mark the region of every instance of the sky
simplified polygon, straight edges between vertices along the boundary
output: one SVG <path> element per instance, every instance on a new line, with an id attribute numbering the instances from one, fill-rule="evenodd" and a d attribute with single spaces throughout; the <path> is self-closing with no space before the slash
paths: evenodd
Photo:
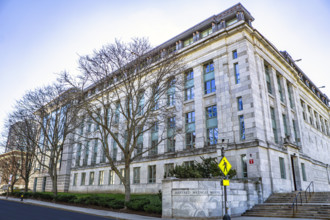
<path id="1" fill-rule="evenodd" d="M 127 42 L 133 37 L 148 37 L 152 45 L 156 46 L 162 43 L 202 21 L 240 2 L 252 15 L 255 19 L 253 26 L 279 50 L 285 50 L 289 52 L 293 59 L 302 59 L 298 65 L 318 87 L 327 86 L 320 90 L 330 97 L 330 79 L 328 66 L 330 46 L 330 30 L 328 22 L 330 21 L 330 0 L 240 0 L 169 0 L 165 1 L 149 0 L 120 0 L 31 0 L 27 1 L 19 0 L 0 0 L 0 134 L 4 132 L 3 126 L 7 116 L 12 111 L 16 100 L 20 99 L 26 91 L 48 84 L 56 79 L 57 74 L 65 70 L 73 74 L 78 74 L 78 56 L 90 54 L 104 45 L 113 42 L 116 38 Z"/>

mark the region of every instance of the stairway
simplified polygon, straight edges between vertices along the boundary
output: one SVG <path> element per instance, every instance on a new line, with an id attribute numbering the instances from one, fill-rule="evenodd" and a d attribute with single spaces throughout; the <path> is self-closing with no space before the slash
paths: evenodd
<path id="1" fill-rule="evenodd" d="M 302 205 L 300 205 L 300 196 L 298 200 L 299 201 L 297 211 L 293 214 L 292 203 L 293 200 L 299 192 L 294 192 L 292 193 L 275 193 L 270 196 L 263 204 L 258 204 L 254 206 L 251 210 L 247 210 L 243 215 L 244 216 L 267 217 L 279 217 L 288 218 L 292 217 L 299 218 L 327 219 L 330 219 L 330 192 L 316 192 L 308 199 L 308 203 L 306 203 L 305 192 L 301 192 L 302 198 Z"/>

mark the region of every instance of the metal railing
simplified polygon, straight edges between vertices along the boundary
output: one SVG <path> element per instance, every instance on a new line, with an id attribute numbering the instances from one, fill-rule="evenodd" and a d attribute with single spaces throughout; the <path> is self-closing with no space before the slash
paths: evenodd
<path id="1" fill-rule="evenodd" d="M 302 207 L 302 196 L 300 191 L 296 196 L 294 200 L 293 201 L 292 205 L 293 211 L 293 216 L 295 212 L 295 206 L 296 208 L 296 212 L 298 208 L 298 196 L 300 196 L 300 204 Z"/>
<path id="2" fill-rule="evenodd" d="M 308 199 L 309 198 L 311 197 L 312 193 L 314 193 L 314 183 L 312 180 L 306 189 L 305 192 L 306 204 L 308 201 Z M 313 186 L 313 190 L 311 193 L 311 186 Z M 307 198 L 307 194 L 308 192 L 308 198 Z"/>
<path id="3" fill-rule="evenodd" d="M 299 204 L 298 197 L 300 197 L 300 206 L 302 206 L 302 191 L 298 193 L 294 199 L 292 203 L 293 215 L 295 214 L 295 210 L 296 212 L 298 208 L 298 202 Z M 306 204 L 308 202 L 308 198 L 310 198 L 312 193 L 314 193 L 314 184 L 312 180 L 311 182 L 306 189 L 304 193 L 305 193 Z M 311 186 L 313 186 L 313 190 L 311 193 Z M 308 192 L 308 196 L 307 198 L 307 194 Z"/>

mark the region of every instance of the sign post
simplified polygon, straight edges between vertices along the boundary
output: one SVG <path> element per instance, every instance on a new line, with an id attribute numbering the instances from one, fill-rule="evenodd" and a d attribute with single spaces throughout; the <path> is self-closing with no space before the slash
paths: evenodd
<path id="1" fill-rule="evenodd" d="M 227 186 L 229 186 L 229 180 L 227 175 L 230 170 L 232 166 L 231 165 L 224 155 L 224 150 L 222 147 L 222 158 L 219 164 L 218 165 L 220 169 L 223 173 L 225 177 L 225 179 L 223 181 L 224 190 L 225 204 L 225 215 L 223 216 L 223 220 L 229 220 L 231 219 L 229 215 L 228 214 L 227 194 Z"/>

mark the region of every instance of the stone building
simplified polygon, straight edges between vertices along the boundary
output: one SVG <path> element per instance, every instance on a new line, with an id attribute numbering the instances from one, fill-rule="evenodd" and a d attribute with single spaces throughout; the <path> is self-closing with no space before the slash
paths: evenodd
<path id="1" fill-rule="evenodd" d="M 312 180 L 317 191 L 330 191 L 330 162 L 329 100 L 296 64 L 293 58 L 285 51 L 280 51 L 252 26 L 254 18 L 240 3 L 216 15 L 212 16 L 162 44 L 158 48 L 171 48 L 185 59 L 186 70 L 183 74 L 186 81 L 184 91 L 181 91 L 185 98 L 182 108 L 176 117 L 185 124 L 186 135 L 176 137 L 174 152 L 168 150 L 165 142 L 159 146 L 157 154 L 149 158 L 147 154 L 131 164 L 131 188 L 133 193 L 155 193 L 160 189 L 166 172 L 177 164 L 199 161 L 201 156 L 208 157 L 220 157 L 220 148 L 224 147 L 228 159 L 237 172 L 237 178 L 260 178 L 262 183 L 263 197 L 267 198 L 272 192 L 284 192 L 305 189 Z M 100 149 L 91 146 L 87 154 L 79 153 L 75 144 L 69 151 L 65 168 L 70 174 L 69 192 L 80 192 L 123 191 L 124 187 L 104 159 Z M 143 138 L 143 146 L 149 146 L 152 142 L 147 138 Z"/>

